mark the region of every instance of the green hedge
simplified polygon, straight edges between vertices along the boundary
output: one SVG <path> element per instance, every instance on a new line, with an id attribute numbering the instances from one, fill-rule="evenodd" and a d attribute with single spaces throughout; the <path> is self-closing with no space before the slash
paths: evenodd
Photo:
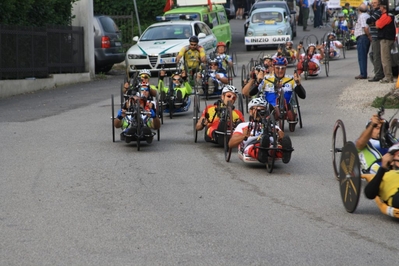
<path id="1" fill-rule="evenodd" d="M 73 3 L 79 0 L 0 0 L 0 24 L 7 25 L 32 26 L 39 27 L 49 25 L 63 25 L 67 26 L 71 24 L 71 12 Z"/>

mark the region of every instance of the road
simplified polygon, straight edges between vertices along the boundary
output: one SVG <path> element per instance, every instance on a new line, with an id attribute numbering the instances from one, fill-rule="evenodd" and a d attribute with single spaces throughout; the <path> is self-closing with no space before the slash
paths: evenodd
<path id="1" fill-rule="evenodd" d="M 263 165 L 248 165 L 242 162 L 233 153 L 231 163 L 225 163 L 222 149 L 201 140 L 195 145 L 193 138 L 191 112 L 164 121 L 159 141 L 144 145 L 139 153 L 134 144 L 112 143 L 110 94 L 118 94 L 123 75 L 110 76 L 105 79 L 0 100 L 0 133 L 2 137 L 0 173 L 0 265 L 390 265 L 398 263 L 398 222 L 380 212 L 374 203 L 362 195 L 356 213 L 346 213 L 341 201 L 337 182 L 333 175 L 330 150 L 333 123 L 340 117 L 345 122 L 348 139 L 353 140 L 361 133 L 369 117 L 377 110 L 373 108 L 352 108 L 350 99 L 343 99 L 344 91 L 360 89 L 366 82 L 353 79 L 358 73 L 356 50 L 350 50 L 347 57 L 330 63 L 330 76 L 326 77 L 324 71 L 320 76 L 302 82 L 307 91 L 307 98 L 301 101 L 303 127 L 290 134 L 295 151 L 289 164 L 278 163 L 272 174 L 268 174 Z M 246 52 L 243 43 L 243 21 L 232 20 L 235 50 L 240 63 L 246 64 L 251 57 L 256 57 L 262 50 Z M 326 29 L 315 29 L 312 33 L 321 37 Z M 295 44 L 305 35 L 299 27 Z M 238 76 L 234 82 L 240 84 Z"/>

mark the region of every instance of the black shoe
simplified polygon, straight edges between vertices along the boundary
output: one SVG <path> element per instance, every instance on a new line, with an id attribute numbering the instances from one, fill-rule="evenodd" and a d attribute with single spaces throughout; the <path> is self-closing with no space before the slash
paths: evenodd
<path id="1" fill-rule="evenodd" d="M 181 90 L 177 90 L 176 95 L 176 99 L 178 103 L 181 103 L 182 101 L 182 94 Z"/>
<path id="2" fill-rule="evenodd" d="M 142 132 L 144 137 L 146 138 L 154 136 L 152 134 L 152 133 L 151 129 L 147 127 L 143 127 Z"/>
<path id="3" fill-rule="evenodd" d="M 268 159 L 268 151 L 270 150 L 262 149 L 258 149 L 258 161 L 262 163 L 266 163 Z M 270 147 L 270 143 L 269 136 L 265 135 L 261 137 L 260 146 L 262 148 L 268 148 Z"/>
<path id="4" fill-rule="evenodd" d="M 132 137 L 136 135 L 137 129 L 136 127 L 132 127 L 128 129 L 127 128 L 125 135 L 127 137 Z"/>
<path id="5" fill-rule="evenodd" d="M 292 144 L 291 140 L 289 136 L 284 136 L 281 141 L 281 145 L 283 150 L 287 150 L 288 151 L 283 151 L 283 155 L 282 159 L 283 163 L 287 164 L 290 160 L 292 151 Z"/>
<path id="6" fill-rule="evenodd" d="M 123 141 L 126 139 L 124 132 L 123 131 L 120 135 L 120 140 Z"/>
<path id="7" fill-rule="evenodd" d="M 374 78 L 367 80 L 370 82 L 377 82 L 381 80 L 383 78 L 379 79 L 375 77 Z"/>

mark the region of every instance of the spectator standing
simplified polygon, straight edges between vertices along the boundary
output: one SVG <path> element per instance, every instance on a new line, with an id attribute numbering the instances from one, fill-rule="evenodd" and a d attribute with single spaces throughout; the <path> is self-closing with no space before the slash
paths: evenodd
<path id="1" fill-rule="evenodd" d="M 314 28 L 319 28 L 323 26 L 322 17 L 322 0 L 314 0 L 313 6 L 314 14 Z"/>
<path id="2" fill-rule="evenodd" d="M 303 26 L 302 21 L 303 20 L 302 17 L 302 0 L 296 0 L 297 2 L 297 7 L 299 8 L 298 15 L 296 18 L 297 24 L 299 26 Z"/>
<path id="3" fill-rule="evenodd" d="M 311 30 L 307 29 L 307 24 L 309 17 L 309 0 L 301 0 L 301 7 L 303 31 L 309 31 Z"/>
<path id="4" fill-rule="evenodd" d="M 369 82 L 376 82 L 381 80 L 384 78 L 384 74 L 382 66 L 381 58 L 381 54 L 380 41 L 378 38 L 378 31 L 375 25 L 375 23 L 381 16 L 380 4 L 380 0 L 372 0 L 371 4 L 372 8 L 370 14 L 370 18 L 368 18 L 366 22 L 369 26 L 370 30 L 370 33 L 372 37 L 371 46 L 371 52 L 372 56 L 371 57 L 374 69 L 374 77 L 371 79 L 369 79 Z"/>
<path id="5" fill-rule="evenodd" d="M 377 20 L 375 24 L 378 31 L 378 39 L 380 40 L 381 56 L 381 61 L 385 78 L 379 81 L 382 83 L 393 83 L 392 65 L 391 54 L 391 48 L 395 39 L 396 30 L 395 27 L 394 17 L 388 13 L 387 5 L 380 5 L 381 15 L 380 19 Z"/>
<path id="6" fill-rule="evenodd" d="M 354 32 L 355 38 L 356 36 L 357 46 L 358 61 L 359 63 L 360 75 L 356 76 L 355 79 L 367 79 L 367 58 L 371 40 L 371 36 L 369 31 L 369 27 L 365 21 L 371 16 L 367 12 L 367 6 L 363 3 L 359 6 L 358 11 L 359 13 L 357 21 L 355 25 Z"/>

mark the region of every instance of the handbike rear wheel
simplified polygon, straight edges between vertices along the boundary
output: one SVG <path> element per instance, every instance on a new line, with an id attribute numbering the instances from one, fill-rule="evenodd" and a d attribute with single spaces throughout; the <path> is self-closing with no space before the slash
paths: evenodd
<path id="1" fill-rule="evenodd" d="M 339 169 L 340 165 L 340 157 L 342 156 L 337 157 L 339 153 L 341 155 L 343 147 L 345 146 L 346 140 L 346 133 L 343 121 L 339 119 L 338 119 L 335 124 L 333 129 L 332 146 L 332 162 L 335 176 L 337 180 L 340 180 L 340 174 Z"/>

